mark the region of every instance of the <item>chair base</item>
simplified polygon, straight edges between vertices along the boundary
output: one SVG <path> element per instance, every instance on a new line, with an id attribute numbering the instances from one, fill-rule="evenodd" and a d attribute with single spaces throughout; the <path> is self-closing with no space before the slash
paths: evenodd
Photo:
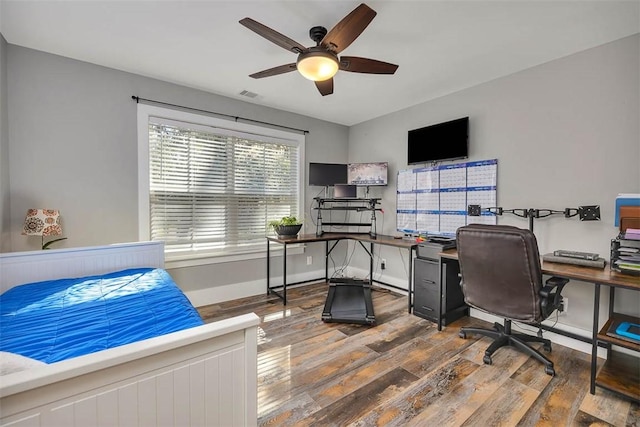
<path id="1" fill-rule="evenodd" d="M 493 329 L 488 329 L 469 327 L 462 327 L 459 332 L 460 338 L 466 338 L 467 334 L 476 334 L 491 337 L 494 341 L 487 349 L 483 358 L 485 364 L 491 365 L 492 361 L 491 357 L 495 351 L 501 347 L 509 345 L 528 355 L 533 357 L 545 365 L 545 373 L 554 377 L 555 373 L 553 362 L 546 357 L 541 353 L 527 344 L 529 342 L 541 342 L 545 351 L 551 352 L 551 344 L 550 340 L 525 334 L 511 332 L 511 320 L 505 319 L 504 326 L 496 322 Z"/>

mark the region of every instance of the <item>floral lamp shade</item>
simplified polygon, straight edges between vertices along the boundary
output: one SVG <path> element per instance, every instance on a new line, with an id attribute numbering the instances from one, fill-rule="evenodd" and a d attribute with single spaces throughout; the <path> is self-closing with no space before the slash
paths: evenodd
<path id="1" fill-rule="evenodd" d="M 44 244 L 44 236 L 57 236 L 62 235 L 62 229 L 60 221 L 60 213 L 58 210 L 50 209 L 28 209 L 24 222 L 22 234 L 25 235 L 35 235 L 42 236 L 42 249 L 47 249 L 50 244 L 59 241 L 67 238 L 56 239 Z"/>

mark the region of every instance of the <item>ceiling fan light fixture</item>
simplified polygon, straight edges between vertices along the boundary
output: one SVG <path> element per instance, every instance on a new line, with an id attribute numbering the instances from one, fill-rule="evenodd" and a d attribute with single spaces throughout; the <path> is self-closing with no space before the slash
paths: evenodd
<path id="1" fill-rule="evenodd" d="M 240 24 L 283 49 L 298 55 L 296 63 L 290 63 L 263 70 L 248 76 L 257 79 L 288 73 L 297 69 L 305 78 L 314 82 L 316 87 L 322 96 L 333 94 L 334 82 L 333 77 L 339 70 L 353 73 L 376 74 L 394 74 L 398 65 L 372 59 L 352 56 L 338 56 L 346 48 L 363 32 L 376 15 L 375 11 L 365 4 L 363 2 L 341 20 L 329 31 L 323 26 L 315 26 L 310 29 L 309 36 L 317 44 L 312 47 L 307 47 L 284 35 L 248 17 L 241 19 Z"/>
<path id="2" fill-rule="evenodd" d="M 300 54 L 297 61 L 296 66 L 301 75 L 310 80 L 315 81 L 324 81 L 333 77 L 337 72 L 339 68 L 339 65 L 337 56 L 325 50 L 315 50 L 312 48 L 308 51 Z"/>

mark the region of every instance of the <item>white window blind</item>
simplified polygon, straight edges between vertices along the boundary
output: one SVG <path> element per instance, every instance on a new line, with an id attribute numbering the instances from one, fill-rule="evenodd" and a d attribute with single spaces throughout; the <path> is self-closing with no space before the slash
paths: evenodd
<path id="1" fill-rule="evenodd" d="M 289 141 L 230 130 L 174 121 L 150 116 L 148 121 L 149 143 L 149 229 L 151 240 L 164 240 L 166 252 L 175 254 L 202 253 L 223 254 L 254 251 L 265 246 L 268 221 L 286 216 L 298 216 L 300 196 L 300 146 Z"/>

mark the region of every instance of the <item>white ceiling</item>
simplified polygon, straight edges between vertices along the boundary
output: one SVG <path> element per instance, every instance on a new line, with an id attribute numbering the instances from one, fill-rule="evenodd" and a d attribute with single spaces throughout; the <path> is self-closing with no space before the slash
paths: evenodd
<path id="1" fill-rule="evenodd" d="M 296 55 L 275 45 L 239 24 L 241 18 L 250 17 L 306 46 L 314 45 L 307 33 L 312 26 L 321 25 L 330 29 L 360 3 L 355 1 L 234 0 L 226 1 L 72 0 L 64 1 L 0 0 L 0 31 L 10 43 L 167 81 L 250 102 L 346 125 L 352 125 L 583 50 L 640 32 L 640 1 L 526 0 L 496 1 L 415 1 L 392 0 L 367 2 L 378 14 L 356 41 L 344 51 L 343 55 L 368 57 L 400 65 L 393 76 L 366 75 L 340 71 L 336 77 L 334 94 L 322 98 L 314 84 L 295 72 L 257 80 L 247 77 L 251 73 L 295 61 Z M 239 96 L 243 89 L 259 94 L 255 99 Z"/>

